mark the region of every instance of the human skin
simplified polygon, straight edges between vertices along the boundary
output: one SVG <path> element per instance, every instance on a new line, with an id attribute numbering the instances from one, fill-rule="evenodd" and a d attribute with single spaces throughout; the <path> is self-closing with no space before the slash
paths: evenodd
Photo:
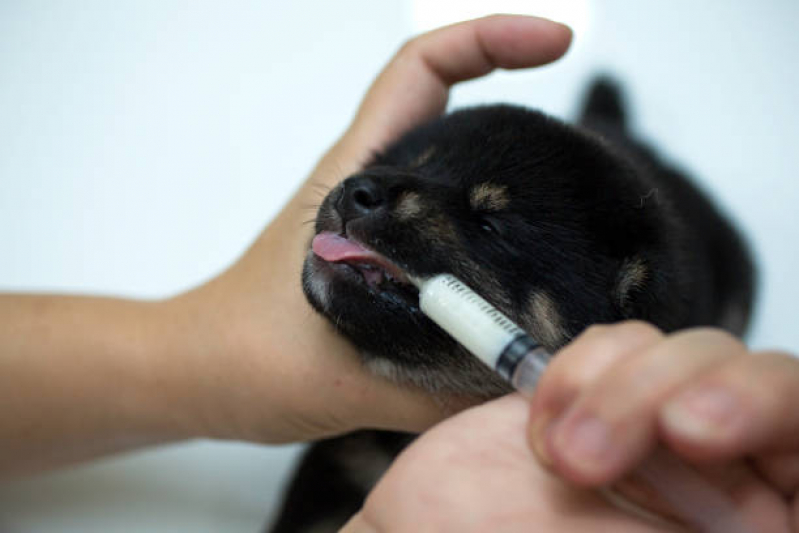
<path id="1" fill-rule="evenodd" d="M 572 34 L 566 26 L 534 17 L 494 16 L 446 27 L 418 37 L 406 43 L 372 84 L 349 128 L 324 157 L 284 208 L 239 260 L 223 273 L 194 290 L 157 302 L 79 296 L 0 294 L 0 389 L 5 403 L 0 421 L 0 476 L 22 475 L 136 447 L 197 437 L 244 440 L 273 443 L 307 440 L 367 427 L 421 431 L 469 402 L 465 398 L 433 398 L 423 392 L 393 385 L 366 373 L 352 347 L 309 307 L 300 288 L 300 268 L 311 236 L 306 207 L 318 201 L 320 188 L 329 188 L 363 165 L 367 158 L 413 127 L 443 113 L 451 84 L 489 74 L 495 68 L 517 69 L 540 65 L 558 59 L 568 47 Z"/>
<path id="2" fill-rule="evenodd" d="M 799 360 L 787 354 L 773 351 L 753 352 L 733 336 L 712 328 L 693 329 L 666 335 L 644 322 L 627 322 L 616 325 L 591 327 L 557 354 L 543 376 L 530 403 L 516 394 L 463 412 L 429 430 L 399 457 L 343 531 L 349 533 L 457 531 L 461 532 L 514 531 L 602 532 L 625 533 L 674 531 L 675 523 L 657 523 L 614 507 L 593 489 L 611 484 L 648 510 L 670 517 L 670 510 L 661 501 L 641 495 L 627 477 L 658 443 L 694 466 L 729 497 L 753 533 L 799 532 L 799 412 Z"/>
<path id="3" fill-rule="evenodd" d="M 597 487 L 617 482 L 637 466 L 659 444 L 695 466 L 717 485 L 724 488 L 758 532 L 799 531 L 799 414 L 795 408 L 799 399 L 799 359 L 785 352 L 772 350 L 754 351 L 732 335 L 714 328 L 697 328 L 666 334 L 643 322 L 630 322 L 617 325 L 592 327 L 558 354 L 540 383 L 530 409 L 529 443 L 543 465 L 576 486 Z M 642 501 L 651 508 L 664 509 L 658 502 Z"/>
<path id="4" fill-rule="evenodd" d="M 551 532 L 662 533 L 670 530 L 652 525 L 615 508 L 595 493 L 574 488 L 551 473 L 536 459 L 526 439 L 529 402 L 517 393 L 465 411 L 437 425 L 424 434 L 401 454 L 368 497 L 362 510 L 349 521 L 341 533 L 481 533 L 492 531 L 507 533 Z"/>

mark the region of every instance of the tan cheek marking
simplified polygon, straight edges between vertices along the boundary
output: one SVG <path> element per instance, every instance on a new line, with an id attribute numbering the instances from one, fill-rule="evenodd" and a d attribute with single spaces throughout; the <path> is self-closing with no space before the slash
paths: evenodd
<path id="1" fill-rule="evenodd" d="M 394 212 L 397 217 L 401 219 L 409 219 L 415 217 L 420 214 L 423 208 L 420 195 L 415 192 L 406 192 L 400 197 Z"/>
<path id="2" fill-rule="evenodd" d="M 644 262 L 640 257 L 625 259 L 621 267 L 618 275 L 614 293 L 617 302 L 623 308 L 629 303 L 630 295 L 633 290 L 643 287 L 648 277 L 648 270 Z"/>
<path id="3" fill-rule="evenodd" d="M 417 168 L 423 165 L 429 161 L 436 152 L 437 150 L 435 146 L 430 146 L 410 164 L 410 168 Z"/>
<path id="4" fill-rule="evenodd" d="M 537 341 L 550 350 L 554 350 L 560 347 L 567 339 L 567 333 L 564 329 L 561 316 L 555 303 L 549 295 L 542 291 L 533 293 L 528 302 L 526 314 L 522 324 L 527 328 Z"/>
<path id="5" fill-rule="evenodd" d="M 470 203 L 473 209 L 480 209 L 496 211 L 506 208 L 510 200 L 507 187 L 488 183 L 483 183 L 472 188 L 470 195 Z"/>

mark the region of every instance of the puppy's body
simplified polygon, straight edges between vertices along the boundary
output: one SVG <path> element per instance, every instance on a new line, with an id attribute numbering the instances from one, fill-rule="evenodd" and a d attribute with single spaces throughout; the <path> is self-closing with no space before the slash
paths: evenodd
<path id="1" fill-rule="evenodd" d="M 628 134 L 620 98 L 612 84 L 602 81 L 594 84 L 578 128 L 533 111 L 511 106 L 481 107 L 454 112 L 410 132 L 357 175 L 349 178 L 328 194 L 317 216 L 317 235 L 304 265 L 303 282 L 308 300 L 360 349 L 365 364 L 379 375 L 437 393 L 454 393 L 486 398 L 507 392 L 508 387 L 419 312 L 416 290 L 402 282 L 402 272 L 423 276 L 447 271 L 462 279 L 553 351 L 593 323 L 635 318 L 650 321 L 666 331 L 697 325 L 714 325 L 742 335 L 748 321 L 753 297 L 753 268 L 748 252 L 732 226 L 696 187 Z M 335 531 L 357 510 L 374 481 L 411 436 L 373 432 L 360 432 L 314 444 L 289 492 L 273 532 Z"/>

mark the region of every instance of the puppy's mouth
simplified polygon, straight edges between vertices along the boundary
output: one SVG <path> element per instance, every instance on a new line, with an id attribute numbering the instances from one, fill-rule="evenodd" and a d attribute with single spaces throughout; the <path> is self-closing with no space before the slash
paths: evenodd
<path id="1" fill-rule="evenodd" d="M 344 236 L 330 232 L 321 232 L 315 236 L 312 242 L 312 250 L 316 256 L 327 262 L 345 265 L 349 267 L 360 275 L 366 285 L 371 289 L 382 292 L 388 288 L 394 288 L 406 290 L 413 288 L 408 279 L 403 269 L 382 255 L 365 247 L 361 244 Z"/>

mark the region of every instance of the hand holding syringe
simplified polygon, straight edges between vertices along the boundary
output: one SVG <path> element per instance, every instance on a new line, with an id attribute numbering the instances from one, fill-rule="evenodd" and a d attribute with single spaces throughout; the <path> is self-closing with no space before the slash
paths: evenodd
<path id="1" fill-rule="evenodd" d="M 420 291 L 420 307 L 423 312 L 485 363 L 498 372 L 520 392 L 531 395 L 550 358 L 550 354 L 510 320 L 473 291 L 451 275 L 444 274 L 428 279 L 410 278 Z M 746 525 L 733 503 L 722 491 L 703 478 L 693 469 L 660 448 L 636 470 L 636 474 L 662 497 L 685 523 L 699 531 L 713 533 L 749 533 L 753 530 Z"/>

